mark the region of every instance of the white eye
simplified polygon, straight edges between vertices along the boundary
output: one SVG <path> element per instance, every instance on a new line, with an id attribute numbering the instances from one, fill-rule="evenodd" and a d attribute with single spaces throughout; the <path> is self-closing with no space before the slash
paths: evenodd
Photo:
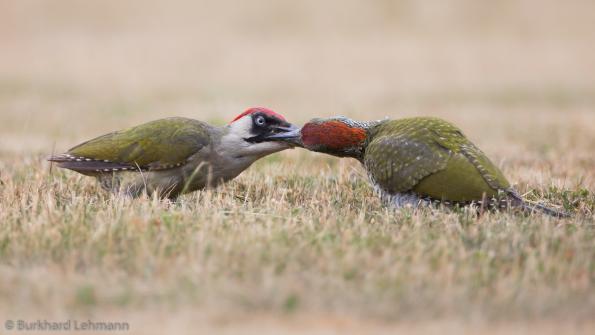
<path id="1" fill-rule="evenodd" d="M 259 126 L 264 126 L 266 123 L 266 121 L 264 117 L 262 116 L 257 116 L 255 120 L 255 123 Z"/>

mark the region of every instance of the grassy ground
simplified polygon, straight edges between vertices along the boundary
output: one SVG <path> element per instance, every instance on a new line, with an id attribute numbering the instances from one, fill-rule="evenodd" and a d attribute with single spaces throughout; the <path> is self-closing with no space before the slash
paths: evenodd
<path id="1" fill-rule="evenodd" d="M 395 333 L 592 333 L 595 310 L 595 79 L 595 6 L 589 1 L 573 0 L 561 8 L 553 1 L 525 1 L 479 4 L 475 1 L 451 1 L 448 6 L 382 1 L 369 6 L 353 1 L 283 3 L 279 2 L 180 2 L 168 6 L 142 2 L 13 1 L 0 3 L 0 38 L 6 46 L 0 58 L 0 322 L 22 319 L 127 321 L 133 333 L 183 332 L 187 330 L 227 333 Z M 104 194 L 92 179 L 50 167 L 42 158 L 104 132 L 171 115 L 189 116 L 221 125 L 252 104 L 270 106 L 299 124 L 313 117 L 341 114 L 360 119 L 430 115 L 452 120 L 497 163 L 525 197 L 558 205 L 575 213 L 573 219 L 559 220 L 539 215 L 521 216 L 510 213 L 489 213 L 480 217 L 464 210 L 395 211 L 382 206 L 356 162 L 294 150 L 264 158 L 232 182 L 220 188 L 184 196 L 174 203 L 149 198 L 131 199 Z"/>

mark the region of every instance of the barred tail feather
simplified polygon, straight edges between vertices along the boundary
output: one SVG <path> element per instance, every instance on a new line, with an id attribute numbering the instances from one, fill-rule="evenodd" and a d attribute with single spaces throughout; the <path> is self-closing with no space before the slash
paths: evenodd
<path id="1" fill-rule="evenodd" d="M 59 167 L 68 169 L 85 174 L 94 173 L 99 173 L 123 171 L 138 171 L 139 167 L 124 163 L 114 162 L 107 160 L 93 159 L 91 158 L 75 156 L 66 153 L 63 154 L 52 156 L 47 159 L 48 161 L 57 163 Z"/>
<path id="2" fill-rule="evenodd" d="M 375 190 L 379 193 L 382 201 L 396 208 L 409 207 L 416 208 L 420 206 L 445 206 L 449 207 L 454 206 L 474 206 L 479 210 L 484 209 L 493 210 L 518 209 L 526 213 L 531 213 L 538 212 L 558 218 L 568 218 L 573 216 L 571 214 L 551 208 L 541 204 L 532 203 L 525 200 L 514 190 L 506 190 L 506 197 L 486 199 L 485 201 L 459 202 L 443 201 L 430 198 L 424 198 L 412 193 L 403 193 L 389 194 L 376 186 Z"/>
<path id="3" fill-rule="evenodd" d="M 529 213 L 538 212 L 555 217 L 560 218 L 569 218 L 573 216 L 569 213 L 552 208 L 546 206 L 542 204 L 529 202 L 521 197 L 518 193 L 513 190 L 510 190 L 506 193 L 518 204 L 515 204 L 523 210 Z"/>
<path id="4" fill-rule="evenodd" d="M 541 204 L 533 204 L 525 202 L 524 204 L 523 202 L 522 208 L 527 211 L 532 212 L 538 211 L 551 216 L 559 218 L 569 218 L 573 216 L 569 213 L 565 212 L 554 209 Z"/>

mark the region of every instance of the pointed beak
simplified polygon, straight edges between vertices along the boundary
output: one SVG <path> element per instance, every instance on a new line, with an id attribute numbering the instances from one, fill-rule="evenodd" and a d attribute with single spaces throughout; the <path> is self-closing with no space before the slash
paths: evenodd
<path id="1" fill-rule="evenodd" d="M 291 124 L 287 127 L 277 127 L 276 129 L 280 131 L 280 132 L 266 136 L 265 139 L 269 141 L 280 141 L 289 143 L 298 146 L 303 146 L 301 140 L 301 128 Z"/>

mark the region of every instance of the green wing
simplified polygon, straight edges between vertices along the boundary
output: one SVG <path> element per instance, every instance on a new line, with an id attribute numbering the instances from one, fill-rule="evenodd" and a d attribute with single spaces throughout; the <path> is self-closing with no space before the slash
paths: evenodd
<path id="1" fill-rule="evenodd" d="M 134 167 L 153 170 L 170 168 L 181 165 L 192 155 L 210 143 L 209 126 L 202 122 L 191 119 L 176 117 L 157 120 L 127 129 L 107 134 L 88 141 L 72 148 L 65 154 L 56 157 L 68 158 L 61 161 L 65 163 L 70 163 L 82 170 L 110 168 L 115 170 L 119 167 Z M 105 166 L 98 166 L 99 162 L 109 163 Z"/>
<path id="2" fill-rule="evenodd" d="M 423 196 L 441 200 L 456 201 L 462 202 L 482 199 L 483 195 L 490 196 L 498 196 L 498 191 L 509 189 L 510 185 L 498 168 L 486 157 L 484 153 L 466 138 L 459 129 L 446 121 L 434 118 L 411 118 L 384 122 L 371 130 L 372 141 L 367 145 L 364 157 L 364 163 L 372 178 L 381 188 L 390 193 L 398 193 L 413 192 Z"/>

